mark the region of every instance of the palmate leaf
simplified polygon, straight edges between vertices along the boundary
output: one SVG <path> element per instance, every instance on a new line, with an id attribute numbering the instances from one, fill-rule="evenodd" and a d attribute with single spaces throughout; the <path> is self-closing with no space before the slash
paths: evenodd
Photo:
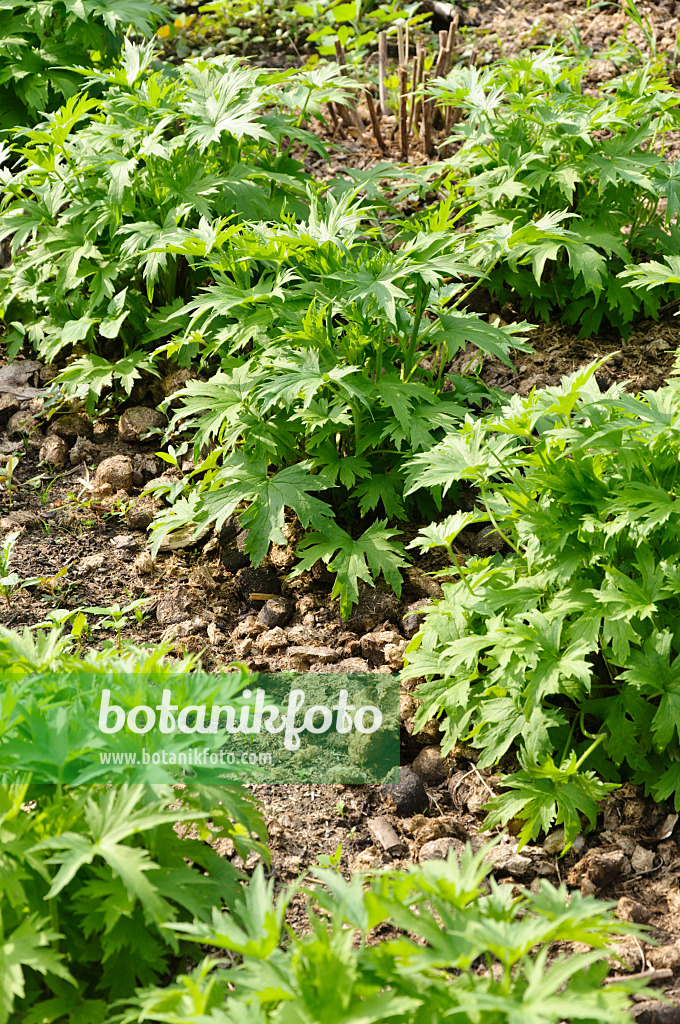
<path id="1" fill-rule="evenodd" d="M 12 1016 L 15 999 L 24 997 L 25 988 L 25 969 L 28 968 L 43 975 L 49 974 L 74 984 L 74 980 L 62 962 L 60 954 L 50 945 L 57 942 L 60 936 L 51 929 L 47 921 L 32 915 L 23 921 L 8 935 L 4 936 L 0 921 L 0 975 L 2 982 L 0 989 L 0 1024 L 8 1024 Z"/>
<path id="2" fill-rule="evenodd" d="M 330 506 L 313 496 L 312 492 L 327 489 L 328 481 L 321 475 L 312 475 L 309 471 L 311 463 L 306 461 L 284 468 L 269 477 L 267 460 L 253 460 L 238 452 L 230 457 L 213 479 L 214 488 L 204 493 L 197 504 L 196 522 L 200 524 L 214 523 L 218 531 L 241 502 L 248 502 L 248 509 L 240 514 L 240 521 L 248 531 L 245 549 L 256 566 L 265 559 L 271 543 L 286 544 L 286 539 L 283 533 L 286 507 L 294 511 L 305 528 L 311 525 L 318 530 L 325 530 L 333 515 Z"/>
<path id="3" fill-rule="evenodd" d="M 519 835 L 519 849 L 537 837 L 541 831 L 548 832 L 553 823 L 564 825 L 566 849 L 569 848 L 581 830 L 581 814 L 589 820 L 591 827 L 595 826 L 599 801 L 618 786 L 614 784 L 604 783 L 592 772 L 580 772 L 576 754 L 572 753 L 571 758 L 558 767 L 550 756 L 538 765 L 521 756 L 522 770 L 502 778 L 507 791 L 493 798 L 488 804 L 489 812 L 484 823 L 484 828 L 491 828 L 500 823 L 505 824 L 516 816 L 526 822 Z"/>
<path id="4" fill-rule="evenodd" d="M 358 581 L 362 580 L 373 587 L 375 579 L 382 573 L 386 581 L 399 597 L 401 593 L 401 578 L 400 569 L 408 563 L 402 556 L 404 545 L 392 539 L 399 532 L 388 529 L 384 521 L 377 521 L 364 532 L 356 541 L 344 530 L 334 523 L 325 527 L 323 535 L 312 534 L 304 538 L 296 550 L 305 552 L 301 561 L 291 575 L 298 576 L 321 560 L 337 575 L 332 592 L 332 598 L 340 597 L 341 613 L 346 617 L 358 600 Z"/>

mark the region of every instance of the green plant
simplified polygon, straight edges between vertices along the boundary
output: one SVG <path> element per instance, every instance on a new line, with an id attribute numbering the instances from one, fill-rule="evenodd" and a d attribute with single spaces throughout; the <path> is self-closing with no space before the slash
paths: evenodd
<path id="1" fill-rule="evenodd" d="M 288 928 L 285 944 L 279 942 L 293 887 L 274 899 L 273 881 L 266 882 L 260 867 L 242 894 L 238 917 L 215 911 L 212 924 L 176 925 L 177 934 L 229 954 L 226 964 L 206 957 L 191 974 L 181 977 L 166 988 L 148 988 L 139 992 L 115 1023 L 230 1024 L 296 1021 L 324 1024 L 433 1024 L 450 1018 L 468 1024 L 508 1024 L 515 1021 L 550 1024 L 558 1022 L 624 1024 L 629 1020 L 628 996 L 641 982 L 619 982 L 602 987 L 610 938 L 636 929 L 615 920 L 609 906 L 573 893 L 567 908 L 565 888 L 557 890 L 543 880 L 539 893 L 515 896 L 512 887 L 489 882 L 490 891 L 484 896 L 485 879 L 491 869 L 484 848 L 474 856 L 468 848 L 461 860 L 433 861 L 402 871 L 386 870 L 367 879 L 357 872 L 348 883 L 334 868 L 315 868 L 308 889 L 307 919 L 298 932 Z M 589 952 L 566 952 L 548 960 L 552 942 L 584 943 Z M 374 928 L 390 924 L 394 937 L 368 939 Z M 329 986 L 329 977 L 343 982 Z"/>
<path id="2" fill-rule="evenodd" d="M 4 536 L 0 550 L 0 593 L 4 596 L 8 606 L 11 604 L 11 596 L 13 591 L 20 582 L 20 578 L 18 573 L 10 571 L 10 567 L 13 549 L 17 539 L 20 535 L 20 531 L 16 531 L 8 533 Z"/>
<path id="3" fill-rule="evenodd" d="M 238 510 L 242 526 L 248 528 L 246 551 L 257 565 L 267 556 L 271 542 L 283 544 L 286 509 L 311 531 L 299 550 L 306 551 L 299 571 L 322 559 L 336 575 L 335 591 L 345 613 L 357 600 L 359 578 L 370 584 L 381 572 L 398 593 L 403 550 L 388 522 L 417 513 L 431 515 L 438 497 L 421 496 L 420 507 L 403 498 L 403 460 L 412 452 L 428 449 L 474 405 L 505 400 L 477 380 L 445 373 L 450 359 L 468 343 L 507 362 L 512 348 L 526 348 L 523 323 L 497 327 L 457 308 L 474 285 L 462 286 L 461 278 L 479 279 L 494 253 L 450 229 L 458 217 L 447 203 L 433 215 L 430 228 L 399 244 L 377 240 L 367 212 L 356 201 L 357 188 L 338 198 L 313 199 L 307 224 L 213 233 L 210 244 L 203 242 L 204 268 L 215 281 L 187 306 L 187 330 L 168 346 L 170 357 L 192 343 L 223 366 L 209 381 L 193 380 L 172 401 L 181 400 L 167 433 L 191 432 L 196 468 L 182 479 L 155 482 L 148 488 L 171 503 L 154 521 L 152 551 L 173 531 L 222 524 Z M 197 251 L 202 238 L 192 236 L 172 251 Z M 168 461 L 179 463 L 174 450 Z"/>
<path id="4" fill-rule="evenodd" d="M 193 659 L 168 665 L 161 652 L 130 648 L 122 658 L 110 652 L 76 657 L 70 653 L 71 642 L 56 630 L 18 633 L 0 629 L 0 965 L 0 1024 L 15 1020 L 61 1022 L 82 1020 L 97 1024 L 109 1019 L 112 1001 L 132 996 L 136 986 L 162 981 L 187 960 L 189 945 L 166 927 L 173 923 L 209 921 L 213 907 L 224 905 L 236 911 L 240 873 L 209 844 L 214 836 L 230 838 L 245 860 L 252 848 L 267 856 L 253 833 L 264 834 L 263 822 L 255 805 L 236 784 L 197 784 L 178 791 L 175 785 L 113 785 L 89 759 L 79 740 L 83 717 L 90 714 L 102 685 L 114 685 L 121 673 L 184 689 L 187 696 L 196 690 Z"/>
<path id="5" fill-rule="evenodd" d="M 0 485 L 6 489 L 8 498 L 8 502 L 11 508 L 13 497 L 13 491 L 14 487 L 13 480 L 14 472 L 19 464 L 21 456 L 15 455 L 11 455 L 0 469 Z"/>
<path id="6" fill-rule="evenodd" d="M 466 174 L 465 191 L 480 204 L 472 229 L 515 237 L 513 247 L 489 275 L 488 288 L 504 302 L 518 296 L 522 309 L 546 319 L 558 313 L 585 336 L 608 324 L 627 335 L 635 315 L 657 316 L 662 299 L 676 296 L 677 289 L 670 287 L 662 297 L 625 288 L 618 276 L 625 266 L 661 255 L 676 254 L 680 245 L 677 218 L 680 200 L 678 168 L 664 156 L 665 133 L 678 125 L 678 97 L 665 74 L 652 64 L 616 79 L 591 96 L 582 86 L 588 63 L 549 53 L 512 60 L 488 69 L 455 69 L 431 88 L 440 101 L 464 111 L 452 137 L 461 146 L 450 162 Z"/>
<path id="7" fill-rule="evenodd" d="M 126 32 L 131 28 L 135 33 L 149 36 L 164 14 L 164 5 L 158 0 L 53 0 L 0 0 L 0 130 L 6 131 L 17 126 L 22 130 L 40 120 L 46 111 L 53 110 L 78 91 L 80 78 L 74 67 L 109 60 L 120 52 Z"/>
<path id="8" fill-rule="evenodd" d="M 635 398 L 617 386 L 602 395 L 594 377 L 598 363 L 565 379 L 562 385 L 512 399 L 506 410 L 487 419 L 468 422 L 440 444 L 411 460 L 406 490 L 450 486 L 463 479 L 479 489 L 480 517 L 489 521 L 510 550 L 506 557 L 470 558 L 457 566 L 458 582 L 443 584 L 445 595 L 428 614 L 406 653 L 408 678 L 421 677 L 419 724 L 438 714 L 446 730 L 445 751 L 462 738 L 480 750 L 480 767 L 490 767 L 516 744 L 523 770 L 505 781 L 515 791 L 492 801 L 489 823 L 515 816 L 526 819 L 522 842 L 535 838 L 557 816 L 571 838 L 578 832 L 582 813 L 594 825 L 597 800 L 622 779 L 641 784 L 658 802 L 671 798 L 680 809 L 680 746 L 678 732 L 680 584 L 675 553 L 680 533 L 677 493 L 680 450 L 680 382 L 676 377 L 663 389 Z M 459 532 L 470 522 L 463 516 L 455 525 Z M 433 541 L 432 531 L 421 539 L 428 547 Z M 585 757 L 591 772 L 580 768 Z"/>
<path id="9" fill-rule="evenodd" d="M 138 626 L 142 624 L 145 615 L 142 609 L 152 599 L 148 598 L 141 598 L 130 602 L 122 608 L 116 603 L 107 607 L 86 607 L 79 610 L 84 614 L 91 614 L 101 617 L 94 629 L 111 629 L 117 632 L 117 645 L 119 652 L 121 648 L 121 633 L 130 620 L 130 614 L 132 613 Z"/>
<path id="10" fill-rule="evenodd" d="M 154 45 L 134 46 L 126 41 L 123 58 L 116 67 L 90 75 L 87 83 L 107 86 L 102 100 L 74 96 L 41 127 L 24 133 L 26 141 L 15 149 L 23 164 L 4 175 L 0 238 L 12 239 L 13 267 L 0 273 L 0 301 L 11 358 L 28 339 L 41 357 L 51 362 L 75 348 L 86 353 L 71 361 L 60 379 L 67 392 L 87 400 L 88 410 L 113 383 L 128 394 L 142 373 L 156 373 L 151 355 L 159 340 L 180 331 L 185 321 L 183 306 L 202 280 L 188 246 L 177 256 L 170 245 L 195 237 L 207 242 L 214 234 L 209 219 L 221 216 L 221 230 L 227 235 L 249 220 L 277 221 L 302 215 L 308 209 L 308 175 L 288 151 L 293 138 L 317 149 L 321 144 L 299 125 L 328 96 L 343 96 L 337 68 L 295 73 L 264 73 L 228 58 L 186 61 L 179 69 L 154 68 Z M 197 351 L 190 343 L 184 358 L 189 361 Z"/>

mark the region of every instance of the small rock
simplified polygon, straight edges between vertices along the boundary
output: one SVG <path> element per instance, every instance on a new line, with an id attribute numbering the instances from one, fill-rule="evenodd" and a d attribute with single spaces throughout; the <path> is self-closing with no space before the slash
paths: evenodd
<path id="1" fill-rule="evenodd" d="M 133 467 L 132 460 L 127 456 L 115 455 L 103 460 L 96 469 L 94 482 L 95 488 L 108 484 L 114 490 L 122 490 L 129 493 L 133 486 Z"/>
<path id="2" fill-rule="evenodd" d="M 253 593 L 277 596 L 281 594 L 281 583 L 273 567 L 265 565 L 254 567 L 249 565 L 239 570 L 235 578 L 236 585 L 245 599 L 264 603 L 268 598 L 251 598 Z"/>
<path id="3" fill-rule="evenodd" d="M 493 526 L 486 526 L 477 534 L 472 545 L 474 553 L 478 555 L 483 556 L 499 552 L 504 548 L 506 542 Z"/>
<path id="4" fill-rule="evenodd" d="M 161 596 L 156 608 L 156 618 L 158 623 L 164 626 L 182 622 L 193 618 L 198 607 L 202 609 L 205 605 L 205 598 L 202 592 L 182 585 L 178 585 L 172 588 L 166 593 Z"/>
<path id="5" fill-rule="evenodd" d="M 36 418 L 27 411 L 22 410 L 13 414 L 9 419 L 7 425 L 7 433 L 11 436 L 18 433 L 29 436 L 35 433 L 39 432 L 39 424 Z"/>
<path id="6" fill-rule="evenodd" d="M 292 616 L 293 610 L 293 603 L 284 597 L 276 597 L 268 600 L 258 614 L 258 620 L 269 628 L 277 627 L 286 625 Z"/>
<path id="7" fill-rule="evenodd" d="M 453 850 L 460 859 L 465 849 L 465 844 L 459 839 L 452 837 L 441 837 L 425 843 L 421 848 L 419 852 L 419 860 L 422 862 L 430 860 L 446 860 L 449 854 Z"/>
<path id="8" fill-rule="evenodd" d="M 268 654 L 276 650 L 287 646 L 289 642 L 288 636 L 282 628 L 277 626 L 277 627 L 269 630 L 261 635 L 257 641 L 263 653 Z"/>
<path id="9" fill-rule="evenodd" d="M 567 883 L 572 886 L 580 886 L 582 895 L 591 895 L 595 892 L 605 887 L 621 875 L 629 863 L 623 851 L 619 849 L 608 850 L 596 849 L 590 849 L 570 870 L 567 876 Z"/>
<path id="10" fill-rule="evenodd" d="M 137 406 L 125 410 L 118 421 L 118 434 L 124 440 L 136 442 L 141 440 L 151 430 L 164 428 L 167 424 L 167 417 L 156 409 L 141 406 Z"/>
<path id="11" fill-rule="evenodd" d="M 132 564 L 132 568 L 140 575 L 149 575 L 153 574 L 155 566 L 154 561 L 149 551 L 144 550 L 137 556 Z"/>
<path id="12" fill-rule="evenodd" d="M 147 530 L 153 519 L 155 512 L 155 498 L 151 495 L 143 495 L 126 510 L 125 515 L 126 522 L 130 529 L 143 532 Z"/>
<path id="13" fill-rule="evenodd" d="M 69 461 L 71 465 L 78 465 L 84 462 L 94 461 L 99 453 L 99 447 L 84 436 L 80 434 L 77 438 L 75 443 L 71 448 L 69 455 Z"/>
<path id="14" fill-rule="evenodd" d="M 415 814 L 422 813 L 429 805 L 427 793 L 420 778 L 409 767 L 401 767 L 400 782 L 382 784 L 381 793 L 385 801 L 393 806 L 396 814 L 401 817 L 409 817 Z"/>
<path id="15" fill-rule="evenodd" d="M 40 460 L 60 469 L 65 465 L 68 451 L 66 443 L 61 437 L 52 435 L 46 438 L 40 448 L 39 455 Z"/>
<path id="16" fill-rule="evenodd" d="M 445 782 L 450 772 L 450 764 L 442 757 L 440 748 L 436 746 L 426 746 L 421 749 L 411 766 L 413 771 L 426 785 L 435 786 Z"/>
<path id="17" fill-rule="evenodd" d="M 564 829 L 559 829 L 547 835 L 543 845 L 544 852 L 550 856 L 558 855 L 563 851 L 565 844 L 565 836 Z"/>
<path id="18" fill-rule="evenodd" d="M 138 546 L 138 541 L 132 534 L 122 534 L 114 537 L 111 541 L 112 546 L 117 550 L 135 550 Z"/>
<path id="19" fill-rule="evenodd" d="M 421 600 L 412 603 L 408 606 L 400 622 L 400 627 L 407 638 L 411 638 L 417 633 L 421 626 L 425 615 L 432 606 L 432 602 L 428 600 Z"/>
<path id="20" fill-rule="evenodd" d="M 0 427 L 5 427 L 11 417 L 22 409 L 22 402 L 15 396 L 11 394 L 0 394 Z"/>
<path id="21" fill-rule="evenodd" d="M 385 648 L 389 645 L 402 644 L 403 640 L 397 633 L 392 631 L 383 630 L 381 631 L 367 633 L 361 637 L 361 651 L 364 658 L 370 663 L 377 665 L 384 664 L 386 660 L 385 655 Z"/>
<path id="22" fill-rule="evenodd" d="M 637 844 L 631 858 L 631 866 L 634 872 L 644 872 L 649 871 L 653 867 L 655 856 L 654 851 Z"/>
<path id="23" fill-rule="evenodd" d="M 438 600 L 444 597 L 444 593 L 440 584 L 434 579 L 415 566 L 410 566 L 405 569 L 405 582 L 410 592 L 416 596 L 432 600 Z"/>
<path id="24" fill-rule="evenodd" d="M 625 896 L 618 900 L 616 911 L 616 917 L 623 922 L 646 923 L 649 919 L 649 912 L 643 905 L 629 897 Z"/>
<path id="25" fill-rule="evenodd" d="M 680 949 L 677 943 L 674 943 L 653 948 L 650 948 L 646 953 L 647 959 L 650 965 L 657 970 L 664 969 L 669 969 L 676 973 L 680 968 Z"/>
<path id="26" fill-rule="evenodd" d="M 252 638 L 247 637 L 241 640 L 234 640 L 233 643 L 234 651 L 237 659 L 242 659 L 251 654 L 254 645 Z"/>
<path id="27" fill-rule="evenodd" d="M 92 423 L 85 415 L 73 413 L 62 416 L 58 416 L 50 421 L 47 431 L 48 435 L 56 435 L 63 438 L 70 445 L 74 445 L 79 437 L 91 438 L 93 433 Z"/>

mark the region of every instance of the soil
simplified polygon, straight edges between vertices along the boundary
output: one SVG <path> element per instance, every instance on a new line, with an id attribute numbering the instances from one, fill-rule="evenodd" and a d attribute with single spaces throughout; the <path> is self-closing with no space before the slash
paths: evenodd
<path id="1" fill-rule="evenodd" d="M 165 643 L 171 654 L 196 653 L 208 670 L 238 659 L 254 670 L 398 672 L 406 644 L 417 628 L 417 611 L 441 592 L 429 573 L 444 567 L 434 556 L 417 562 L 407 573 L 401 600 L 386 591 L 365 589 L 351 619 L 343 623 L 325 571 L 287 581 L 298 537 L 294 522 L 287 525 L 289 544 L 274 548 L 262 579 L 249 576 L 237 527 L 150 557 L 145 529 L 156 505 L 143 488 L 149 481 L 176 473 L 154 456 L 160 442 L 127 440 L 119 434 L 118 419 L 128 404 L 150 410 L 159 399 L 140 390 L 112 416 L 81 425 L 81 437 L 65 429 L 59 469 L 40 460 L 48 424 L 39 396 L 22 404 L 35 420 L 21 433 L 0 432 L 0 473 L 13 456 L 22 456 L 13 476 L 11 498 L 5 485 L 0 496 L 0 531 L 20 531 L 10 567 L 31 584 L 16 589 L 0 615 L 0 624 L 17 629 L 81 607 L 104 607 L 146 599 L 139 621 L 129 612 L 122 636 L 144 644 Z M 440 758 L 438 725 L 432 721 L 418 735 L 412 730 L 416 704 L 411 683 L 402 685 L 402 765 L 410 765 L 426 787 L 422 813 L 404 815 L 400 801 L 377 786 L 253 785 L 268 823 L 274 878 L 286 884 L 308 866 L 342 846 L 341 868 L 347 872 L 414 863 L 469 841 L 476 846 L 491 835 L 483 830 L 483 804 L 498 787 L 498 775 L 477 769 L 473 750 L 457 749 L 446 759 Z M 494 876 L 506 885 L 534 887 L 542 877 L 617 903 L 619 917 L 648 924 L 655 945 L 626 938 L 612 952 L 611 973 L 662 971 L 656 988 L 670 996 L 673 1005 L 663 1018 L 641 1000 L 636 1020 L 680 1020 L 680 832 L 671 806 L 657 807 L 632 787 L 624 787 L 605 800 L 596 830 L 581 838 L 563 858 L 558 833 L 517 853 L 517 840 L 506 833 L 493 853 Z M 562 375 L 605 355 L 610 357 L 597 374 L 601 386 L 624 380 L 631 391 L 656 390 L 668 378 L 680 340 L 680 324 L 669 309 L 660 321 L 639 323 L 626 344 L 605 336 L 584 341 L 560 324 L 538 325 L 530 338 L 535 352 L 518 354 L 513 370 L 485 358 L 479 372 L 487 383 L 513 393 L 558 383 Z M 480 63 L 545 43 L 572 25 L 595 55 L 621 38 L 625 19 L 619 6 L 585 8 L 582 0 L 546 3 L 530 0 L 510 10 L 491 0 L 467 9 L 458 51 L 475 48 Z M 331 174 L 341 167 L 367 168 L 383 158 L 371 136 L 315 126 L 334 147 L 330 165 L 315 164 L 316 174 Z M 680 20 L 680 3 L 646 6 L 659 51 L 672 54 Z M 593 63 L 592 82 L 606 82 L 617 70 L 606 57 Z M 24 383 L 38 391 L 49 381 L 50 371 L 35 365 Z M 90 615 L 93 630 L 85 643 L 98 646 L 111 635 L 96 626 L 105 616 Z M 469 366 L 473 353 L 461 353 L 450 369 L 459 372 Z M 251 597 L 263 591 L 280 595 L 278 602 Z M 102 475 L 96 468 L 111 458 L 121 459 Z M 387 825 L 396 833 L 396 842 L 382 843 Z M 628 38 L 645 46 L 638 29 L 628 29 Z M 172 393 L 171 369 L 160 385 Z M 0 424 L 6 421 L 0 395 Z"/>

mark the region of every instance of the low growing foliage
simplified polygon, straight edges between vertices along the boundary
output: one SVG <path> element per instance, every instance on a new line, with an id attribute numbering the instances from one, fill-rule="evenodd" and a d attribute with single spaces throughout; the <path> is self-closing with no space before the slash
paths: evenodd
<path id="1" fill-rule="evenodd" d="M 280 943 L 286 909 L 293 889 L 274 899 L 273 882 L 266 882 L 260 867 L 243 893 L 238 923 L 230 915 L 216 911 L 210 924 L 174 926 L 179 935 L 242 958 L 235 969 L 216 971 L 220 961 L 206 959 L 191 973 L 165 988 L 141 990 L 115 1024 L 148 1022 L 172 1024 L 285 1024 L 302 1021 L 317 1024 L 436 1024 L 450 1018 L 465 1024 L 507 1024 L 511 1022 L 627 1024 L 628 993 L 636 988 L 635 982 L 601 986 L 607 971 L 607 947 L 613 936 L 632 929 L 614 919 L 608 906 L 575 893 L 566 907 L 566 889 L 556 889 L 544 881 L 539 892 L 515 897 L 513 888 L 491 882 L 489 895 L 484 895 L 484 880 L 490 871 L 485 848 L 475 855 L 468 849 L 459 862 L 434 860 L 408 870 L 383 872 L 367 879 L 356 873 L 348 883 L 333 869 L 317 868 L 309 890 L 306 925 Z M 584 943 L 590 952 L 562 954 L 549 961 L 550 944 L 561 941 Z M 392 938 L 367 942 L 381 924 L 398 931 Z"/>
<path id="2" fill-rule="evenodd" d="M 109 61 L 120 53 L 127 29 L 148 37 L 163 17 L 165 8 L 158 0 L 31 0 L 0 0 L 0 130 L 29 127 L 41 119 L 45 111 L 52 110 L 76 94 L 80 86 L 80 77 L 72 68 L 91 65 L 92 60 Z"/>
<path id="3" fill-rule="evenodd" d="M 513 399 L 501 414 L 466 423 L 427 453 L 416 455 L 409 465 L 407 491 L 468 481 L 479 488 L 481 512 L 511 548 L 509 555 L 468 559 L 457 582 L 444 584 L 445 597 L 430 611 L 407 652 L 406 677 L 422 677 L 420 723 L 441 714 L 447 751 L 460 739 L 480 749 L 480 766 L 488 768 L 517 744 L 523 771 L 509 777 L 512 790 L 492 802 L 491 822 L 519 815 L 527 820 L 521 841 L 535 838 L 557 816 L 572 838 L 579 829 L 581 813 L 594 825 L 595 801 L 606 793 L 609 785 L 629 778 L 661 802 L 671 797 L 680 809 L 680 659 L 680 579 L 676 562 L 680 520 L 677 497 L 680 444 L 680 382 L 676 377 L 663 389 L 634 397 L 617 386 L 602 394 L 595 380 L 596 364 L 565 379 L 562 385 Z M 470 520 L 462 515 L 446 530 L 425 532 L 416 543 L 425 548 L 437 543 L 451 544 Z M 579 768 L 582 760 L 608 782 Z"/>
<path id="4" fill-rule="evenodd" d="M 298 127 L 302 110 L 315 110 L 320 99 L 337 93 L 336 71 L 329 69 L 297 74 L 294 86 L 288 72 L 273 74 L 242 66 L 232 58 L 188 61 L 179 68 L 155 67 L 153 44 L 140 47 L 127 43 L 119 66 L 91 75 L 89 81 L 107 86 L 103 100 L 75 97 L 40 127 L 25 132 L 16 153 L 23 159 L 16 171 L 2 171 L 3 193 L 0 238 L 11 238 L 13 264 L 0 274 L 0 300 L 11 357 L 29 340 L 41 358 L 50 361 L 77 348 L 88 353 L 71 365 L 63 380 L 92 403 L 112 379 L 129 393 L 141 370 L 154 371 L 149 356 L 159 340 L 178 331 L 182 323 L 172 318 L 197 291 L 200 280 L 190 251 L 180 257 L 167 248 L 197 231 L 209 234 L 208 222 L 214 217 L 229 217 L 236 230 L 238 222 L 298 217 L 308 209 L 308 176 L 283 141 L 300 138 L 310 146 L 320 146 L 314 136 Z"/>
<path id="5" fill-rule="evenodd" d="M 91 1024 L 107 1021 L 112 1000 L 132 995 L 136 985 L 159 981 L 188 954 L 185 942 L 166 927 L 168 923 L 210 921 L 213 908 L 222 904 L 236 910 L 240 873 L 207 842 L 213 835 L 230 837 L 245 859 L 252 847 L 267 855 L 252 833 L 264 834 L 264 825 L 255 804 L 235 784 L 192 786 L 179 792 L 171 785 L 108 785 L 105 778 L 97 783 L 92 761 L 86 762 L 78 745 L 78 718 L 66 710 L 76 707 L 79 694 L 66 690 L 58 675 L 67 669 L 87 675 L 90 684 L 104 678 L 115 683 L 117 672 L 152 673 L 173 683 L 185 679 L 195 663 L 166 664 L 160 654 L 131 648 L 121 656 L 94 652 L 82 660 L 69 654 L 70 641 L 56 631 L 18 634 L 2 628 L 0 632 L 0 756 L 5 767 L 16 757 L 24 773 L 0 777 L 0 1024 L 20 1019 L 29 1024 L 86 1020 Z M 63 712 L 55 720 L 62 728 L 49 732 L 46 708 Z M 40 778 L 54 777 L 54 784 L 32 782 L 30 773 L 38 768 Z M 192 825 L 193 838 L 184 836 Z"/>
<path id="6" fill-rule="evenodd" d="M 458 68 L 432 86 L 440 101 L 459 108 L 463 115 L 452 137 L 460 147 L 450 162 L 466 173 L 465 191 L 480 206 L 473 225 L 479 230 L 511 233 L 521 227 L 523 234 L 488 279 L 491 291 L 504 302 L 518 295 L 523 310 L 546 319 L 558 313 L 585 336 L 608 324 L 626 334 L 635 315 L 656 316 L 662 300 L 678 294 L 671 286 L 662 295 L 628 289 L 619 277 L 625 266 L 665 255 L 678 255 L 680 241 L 677 220 L 680 198 L 678 165 L 664 156 L 665 133 L 678 127 L 678 96 L 657 64 L 648 64 L 593 91 L 584 88 L 588 64 L 551 53 L 510 60 L 488 69 Z"/>

